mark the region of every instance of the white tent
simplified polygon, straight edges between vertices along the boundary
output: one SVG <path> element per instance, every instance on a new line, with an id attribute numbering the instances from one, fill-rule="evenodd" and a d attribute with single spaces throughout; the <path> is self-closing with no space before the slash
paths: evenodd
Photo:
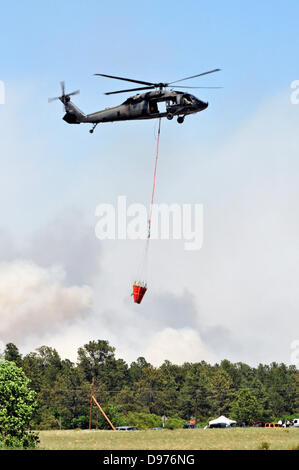
<path id="1" fill-rule="evenodd" d="M 227 425 L 236 424 L 236 421 L 232 420 L 229 419 L 224 416 L 220 416 L 220 417 L 211 421 L 209 421 L 209 425 L 216 424 L 225 424 Z"/>

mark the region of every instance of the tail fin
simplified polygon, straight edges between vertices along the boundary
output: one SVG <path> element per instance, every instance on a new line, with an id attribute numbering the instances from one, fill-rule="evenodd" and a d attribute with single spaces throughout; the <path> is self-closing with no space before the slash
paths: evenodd
<path id="1" fill-rule="evenodd" d="M 80 123 L 85 121 L 86 117 L 86 116 L 75 104 L 70 101 L 64 103 L 65 105 L 66 114 L 64 115 L 63 120 L 70 124 L 80 124 Z"/>

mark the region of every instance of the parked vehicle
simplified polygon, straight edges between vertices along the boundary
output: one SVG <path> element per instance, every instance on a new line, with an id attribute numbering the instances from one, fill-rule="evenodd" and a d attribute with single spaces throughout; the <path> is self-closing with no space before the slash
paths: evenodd
<path id="1" fill-rule="evenodd" d="M 246 423 L 244 422 L 236 422 L 238 423 L 233 423 L 229 426 L 234 427 L 247 427 Z"/>
<path id="2" fill-rule="evenodd" d="M 279 428 L 283 426 L 277 423 L 265 423 L 265 428 Z"/>
<path id="3" fill-rule="evenodd" d="M 265 427 L 265 422 L 261 421 L 257 421 L 253 423 L 252 426 L 253 427 Z"/>
<path id="4" fill-rule="evenodd" d="M 295 418 L 294 420 L 293 418 L 293 427 L 298 427 L 299 429 L 299 418 Z"/>
<path id="5" fill-rule="evenodd" d="M 136 427 L 132 426 L 121 426 L 114 428 L 119 431 L 137 431 L 138 429 Z"/>
<path id="6" fill-rule="evenodd" d="M 216 424 L 211 424 L 207 427 L 211 429 L 214 428 L 229 428 L 233 427 L 229 424 L 225 423 L 214 423 Z"/>
<path id="7" fill-rule="evenodd" d="M 198 429 L 198 425 L 194 424 L 185 424 L 183 427 L 183 429 Z"/>

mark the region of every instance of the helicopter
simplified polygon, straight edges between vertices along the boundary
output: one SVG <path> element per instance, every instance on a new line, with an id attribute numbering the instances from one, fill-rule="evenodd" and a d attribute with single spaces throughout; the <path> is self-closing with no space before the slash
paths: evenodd
<path id="1" fill-rule="evenodd" d="M 92 127 L 89 132 L 92 134 L 99 123 L 132 120 L 152 119 L 165 117 L 170 120 L 177 115 L 177 121 L 180 125 L 184 122 L 185 116 L 203 111 L 208 107 L 208 103 L 201 100 L 185 91 L 181 91 L 170 89 L 166 89 L 173 85 L 177 88 L 185 89 L 198 88 L 222 88 L 220 87 L 202 87 L 178 86 L 174 84 L 219 71 L 222 69 L 214 69 L 209 71 L 188 77 L 168 83 L 156 83 L 115 76 L 103 74 L 94 74 L 94 75 L 143 85 L 142 87 L 106 92 L 105 95 L 109 95 L 139 91 L 147 91 L 144 93 L 135 95 L 128 98 L 121 104 L 117 106 L 105 109 L 89 114 L 85 114 L 72 102 L 70 97 L 80 93 L 80 89 L 70 93 L 65 93 L 65 82 L 60 82 L 62 94 L 58 97 L 48 99 L 49 102 L 59 100 L 63 103 L 66 114 L 63 116 L 63 120 L 70 124 L 91 123 Z"/>

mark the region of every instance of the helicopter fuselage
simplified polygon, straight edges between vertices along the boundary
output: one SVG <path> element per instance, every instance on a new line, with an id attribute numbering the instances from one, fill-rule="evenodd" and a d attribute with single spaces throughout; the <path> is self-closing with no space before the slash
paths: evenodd
<path id="1" fill-rule="evenodd" d="M 184 116 L 202 111 L 208 107 L 208 103 L 203 102 L 191 94 L 172 90 L 157 90 L 136 95 L 129 98 L 120 105 L 102 110 L 86 115 L 70 101 L 64 102 L 66 113 L 63 119 L 70 124 L 78 124 L 82 122 L 96 124 L 100 123 L 130 120 L 134 120 L 151 119 L 163 117 L 171 119 L 175 116 L 180 116 L 182 120 L 178 122 L 183 122 Z"/>

